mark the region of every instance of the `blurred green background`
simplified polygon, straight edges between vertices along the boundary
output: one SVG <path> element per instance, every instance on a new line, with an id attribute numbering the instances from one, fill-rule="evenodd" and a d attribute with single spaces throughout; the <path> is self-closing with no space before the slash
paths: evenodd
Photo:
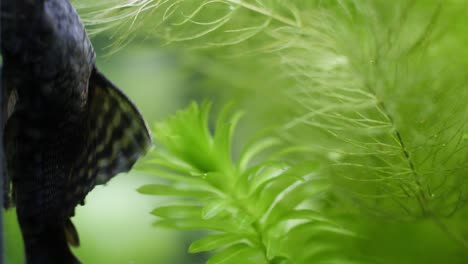
<path id="1" fill-rule="evenodd" d="M 329 216 L 339 219 L 360 236 L 351 247 L 354 255 L 363 256 L 369 263 L 433 263 L 468 264 L 468 249 L 462 245 L 468 240 L 468 167 L 468 128 L 464 125 L 468 119 L 468 81 L 466 73 L 468 66 L 468 30 L 468 2 L 463 0 L 434 1 L 430 0 L 334 0 L 178 1 L 90 1 L 73 1 L 85 16 L 84 21 L 94 30 L 93 20 L 111 17 L 119 13 L 92 13 L 87 6 L 100 10 L 99 3 L 106 2 L 109 7 L 122 3 L 121 13 L 135 12 L 132 16 L 123 16 L 122 22 L 94 34 L 92 40 L 98 55 L 97 64 L 101 71 L 127 94 L 140 109 L 150 126 L 187 106 L 190 101 L 207 99 L 214 102 L 214 113 L 226 102 L 235 101 L 236 107 L 247 112 L 236 135 L 234 148 L 265 128 L 281 127 L 280 137 L 292 145 L 308 147 L 312 155 L 297 160 L 311 158 L 321 163 L 322 174 L 334 183 L 320 208 Z M 201 233 L 160 229 L 152 226 L 156 218 L 148 213 L 167 199 L 138 194 L 135 189 L 158 180 L 137 170 L 130 173 L 120 175 L 104 186 L 96 187 L 87 197 L 85 206 L 79 206 L 73 220 L 80 234 L 81 246 L 74 251 L 84 263 L 149 264 L 189 264 L 204 263 L 208 256 L 186 254 L 189 245 Z M 408 166 L 395 139 L 395 129 L 400 131 L 417 167 L 429 189 L 434 186 L 434 196 L 428 198 L 435 217 L 422 213 L 414 197 L 407 197 L 399 188 L 403 184 L 414 186 L 412 178 L 408 176 Z M 13 209 L 6 213 L 5 235 L 7 264 L 23 264 L 22 244 Z M 169 5 L 178 2 L 181 6 L 173 20 L 161 21 Z M 272 14 L 237 6 L 242 1 L 268 9 Z M 179 38 L 190 36 L 186 41 L 160 40 L 167 32 Z M 192 10 L 200 10 L 188 26 L 183 23 Z M 150 7 L 155 3 L 160 4 L 156 10 L 137 13 L 140 7 Z M 221 26 L 210 21 L 220 22 L 226 13 L 230 20 Z M 445 222 L 445 227 L 437 226 L 437 216 Z M 203 9 L 197 9 L 200 3 L 212 2 Z M 277 15 L 280 19 L 264 18 L 270 14 Z M 392 115 L 382 117 L 382 108 Z M 389 118 L 393 127 L 388 128 Z"/>

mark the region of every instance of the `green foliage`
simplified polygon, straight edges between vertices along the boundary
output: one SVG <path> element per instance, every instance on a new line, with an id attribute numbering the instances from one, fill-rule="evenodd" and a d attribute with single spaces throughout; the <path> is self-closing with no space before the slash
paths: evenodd
<path id="1" fill-rule="evenodd" d="M 266 126 L 281 124 L 280 137 L 294 147 L 305 147 L 309 151 L 295 156 L 297 164 L 312 159 L 321 165 L 317 168 L 308 168 L 329 183 L 321 200 L 315 202 L 321 214 L 344 220 L 366 239 L 355 241 L 359 246 L 355 253 L 382 263 L 467 263 L 468 231 L 466 227 L 468 194 L 468 156 L 467 152 L 468 88 L 466 73 L 468 62 L 466 25 L 468 21 L 466 1 L 388 0 L 293 0 L 289 1 L 267 0 L 245 0 L 163 1 L 145 0 L 122 4 L 98 13 L 89 12 L 90 30 L 97 32 L 110 28 L 117 29 L 115 47 L 122 47 L 131 39 L 157 40 L 161 44 L 184 50 L 184 61 L 188 61 L 190 70 L 201 74 L 202 81 L 192 85 L 211 89 L 210 95 L 219 98 L 241 98 L 250 117 L 249 129 L 254 131 Z M 218 160 L 228 163 L 222 155 L 211 154 L 201 158 L 193 153 L 177 152 L 185 158 L 191 157 L 200 166 Z"/>
<path id="2" fill-rule="evenodd" d="M 195 242 L 189 248 L 189 252 L 215 251 L 207 263 L 332 263 L 341 263 L 345 254 L 339 254 L 339 240 L 354 235 L 321 213 L 316 202 L 327 189 L 329 185 L 326 179 L 317 174 L 318 164 L 314 161 L 292 164 L 281 158 L 284 150 L 275 138 L 267 137 L 253 140 L 244 147 L 237 159 L 233 158 L 231 145 L 234 129 L 241 115 L 240 113 L 231 114 L 231 107 L 225 107 L 218 117 L 211 134 L 209 127 L 209 116 L 210 106 L 207 102 L 200 105 L 193 103 L 188 109 L 180 111 L 174 116 L 154 127 L 154 134 L 158 143 L 143 166 L 145 171 L 166 180 L 160 183 L 142 186 L 138 192 L 145 194 L 172 196 L 169 204 L 158 207 L 151 213 L 160 218 L 156 224 L 160 226 L 181 229 L 200 229 L 210 231 L 206 236 Z"/>

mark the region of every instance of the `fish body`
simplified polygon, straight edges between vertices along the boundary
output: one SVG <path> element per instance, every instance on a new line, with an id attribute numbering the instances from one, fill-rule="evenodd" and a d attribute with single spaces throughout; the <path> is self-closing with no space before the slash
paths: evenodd
<path id="1" fill-rule="evenodd" d="M 75 10 L 67 0 L 2 0 L 1 5 L 1 48 L 3 60 L 2 75 L 2 85 L 4 98 L 4 137 L 7 168 L 5 187 L 5 207 L 15 206 L 25 246 L 27 264 L 63 264 L 80 263 L 70 250 L 69 245 L 79 245 L 79 239 L 76 230 L 71 221 L 76 206 L 83 203 L 87 194 L 95 185 L 105 183 L 119 172 L 128 171 L 140 156 L 144 154 L 151 145 L 151 137 L 144 121 L 137 109 L 126 96 L 99 71 L 95 64 L 95 51 Z"/>

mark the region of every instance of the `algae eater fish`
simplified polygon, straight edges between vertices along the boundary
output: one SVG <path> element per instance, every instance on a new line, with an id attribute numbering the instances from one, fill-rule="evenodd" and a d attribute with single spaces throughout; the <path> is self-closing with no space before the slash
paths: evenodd
<path id="1" fill-rule="evenodd" d="M 80 263 L 68 247 L 79 245 L 78 234 L 70 219 L 76 206 L 83 203 L 87 194 L 96 185 L 105 183 L 119 172 L 128 171 L 132 166 L 152 145 L 149 130 L 135 105 L 97 69 L 95 62 L 95 52 L 76 11 L 67 0 L 1 0 L 1 49 L 3 60 L 2 75 L 3 109 L 5 124 L 3 124 L 7 171 L 5 178 L 5 207 L 16 206 L 17 215 L 25 246 L 26 262 L 30 264 L 63 264 Z"/>

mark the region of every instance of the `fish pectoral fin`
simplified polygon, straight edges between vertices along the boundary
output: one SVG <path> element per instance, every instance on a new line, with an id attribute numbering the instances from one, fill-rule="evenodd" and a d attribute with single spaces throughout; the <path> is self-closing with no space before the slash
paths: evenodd
<path id="1" fill-rule="evenodd" d="M 152 146 L 152 142 L 149 130 L 143 118 L 134 104 L 111 82 L 101 73 L 95 68 L 90 78 L 89 91 L 89 133 L 91 142 L 90 147 L 86 154 L 86 158 L 94 157 L 93 161 L 88 165 L 90 170 L 96 172 L 97 176 L 96 180 L 96 184 L 104 184 L 111 178 L 118 173 L 128 171 L 136 161 L 140 157 L 146 153 L 148 149 Z"/>
<path id="2" fill-rule="evenodd" d="M 74 225 L 71 220 L 72 219 L 67 219 L 64 229 L 65 229 L 65 236 L 67 241 L 70 245 L 75 247 L 79 246 L 80 243 L 78 234 L 76 229 Z"/>
<path id="3" fill-rule="evenodd" d="M 97 185 L 106 183 L 118 173 L 129 171 L 137 160 L 151 148 L 152 142 L 150 132 L 143 118 L 136 107 L 124 93 L 94 67 L 89 80 L 87 99 L 87 111 L 82 130 L 84 136 L 82 148 L 75 161 L 68 182 L 68 201 L 71 207 L 83 202 L 88 192 Z"/>

